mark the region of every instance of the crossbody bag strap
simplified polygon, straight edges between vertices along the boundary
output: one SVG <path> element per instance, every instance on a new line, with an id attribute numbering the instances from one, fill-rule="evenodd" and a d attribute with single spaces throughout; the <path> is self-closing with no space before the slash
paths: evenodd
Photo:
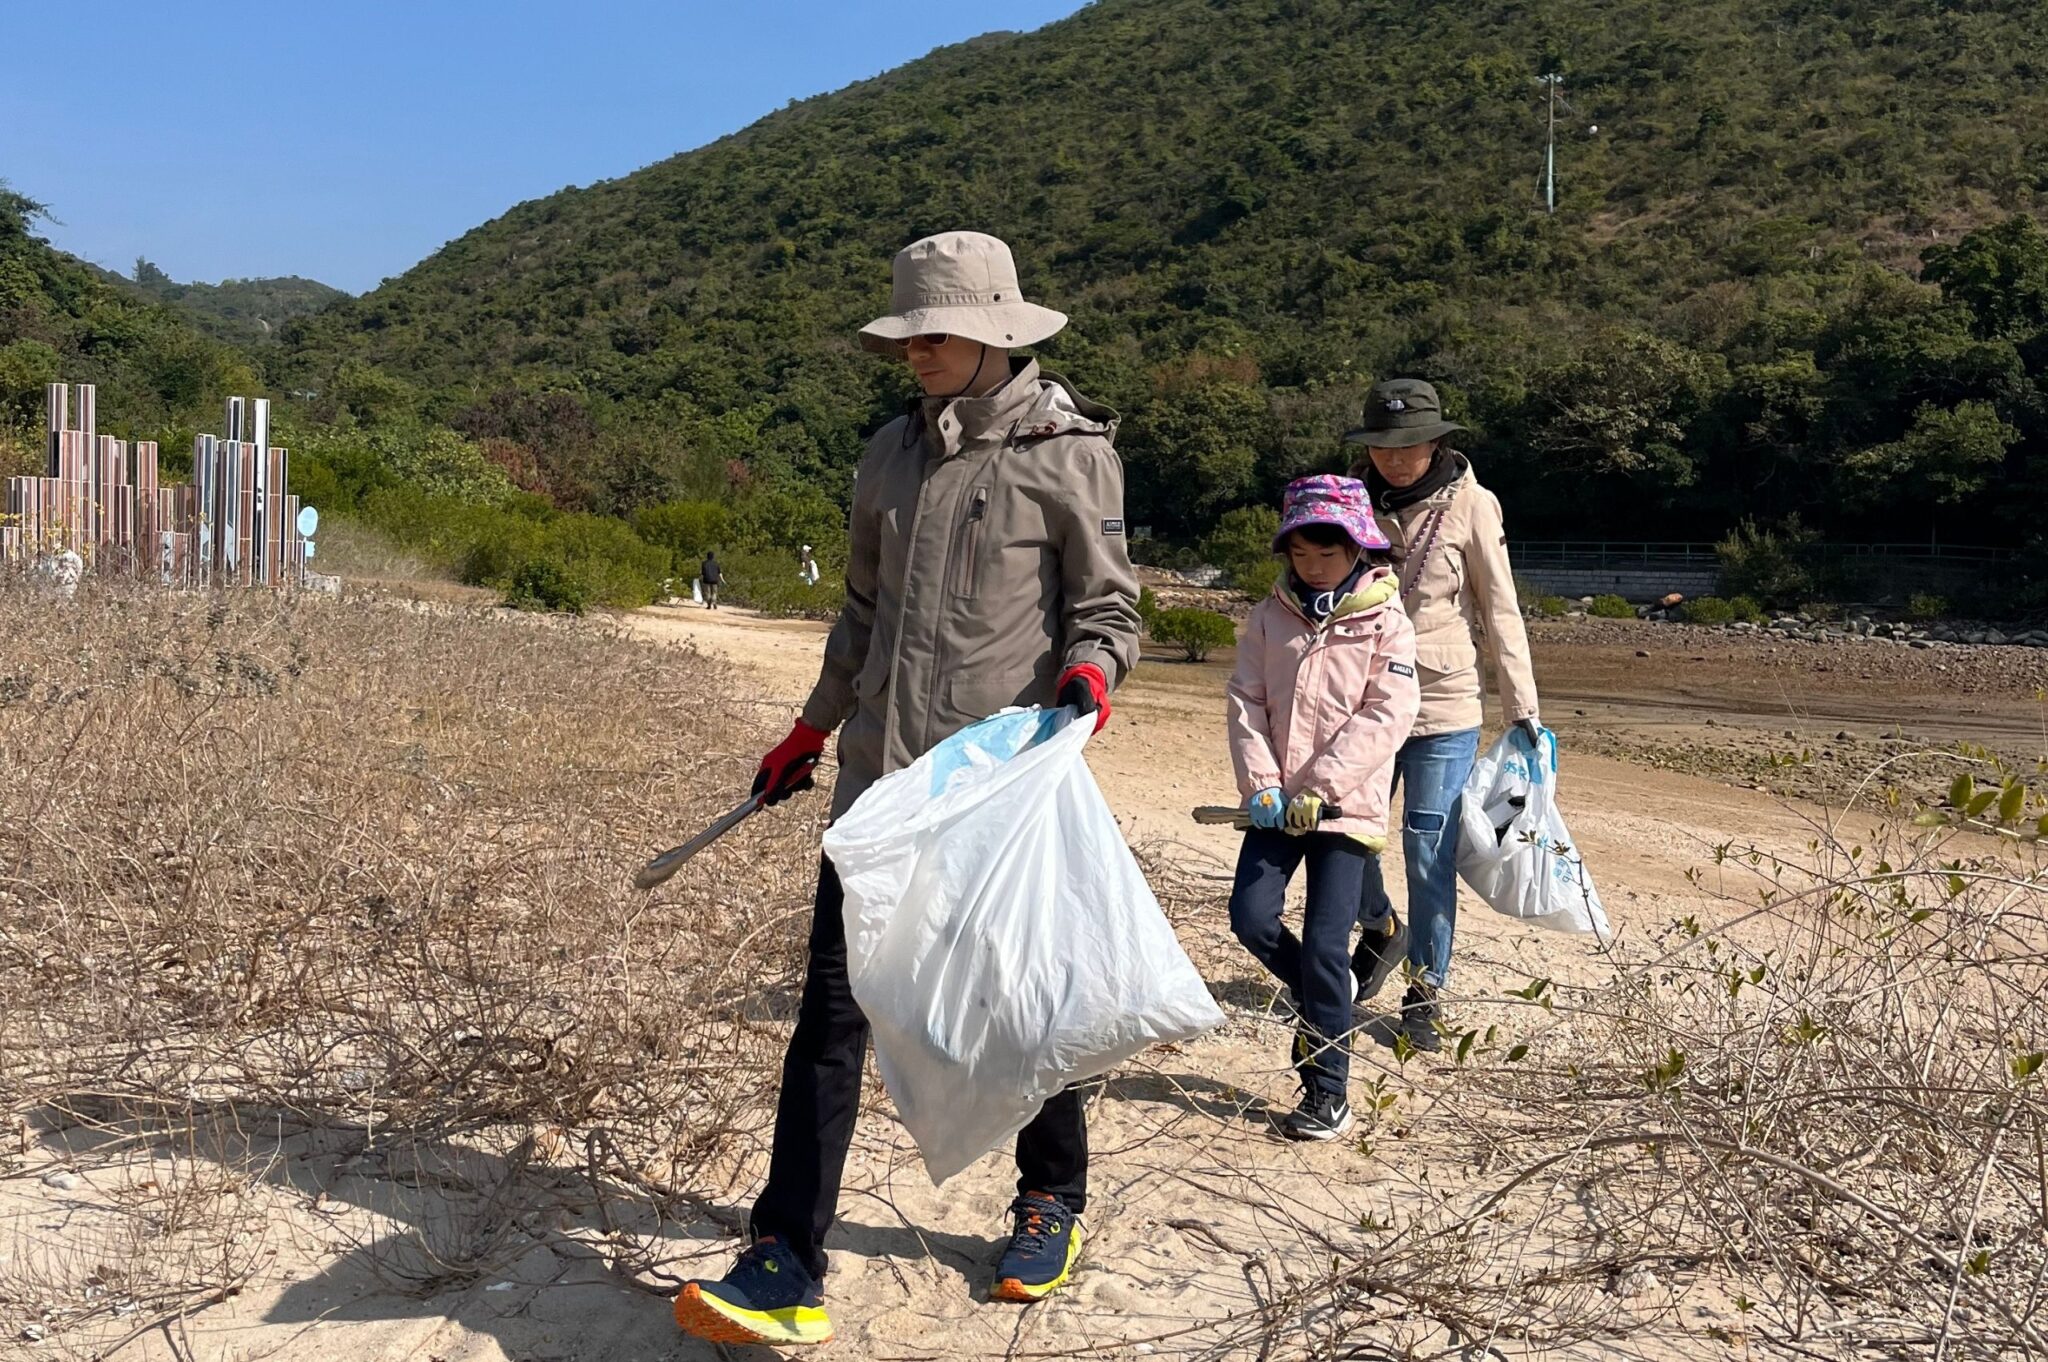
<path id="1" fill-rule="evenodd" d="M 1412 555 L 1405 566 L 1407 570 L 1399 592 L 1404 606 L 1408 603 L 1421 579 L 1431 553 L 1435 546 L 1449 508 L 1447 505 L 1436 509 L 1429 515 L 1425 524 L 1419 550 Z"/>

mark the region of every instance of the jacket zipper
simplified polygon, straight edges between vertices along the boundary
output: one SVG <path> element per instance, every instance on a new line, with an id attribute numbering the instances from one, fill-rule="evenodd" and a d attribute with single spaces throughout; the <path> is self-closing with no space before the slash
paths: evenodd
<path id="1" fill-rule="evenodd" d="M 961 535 L 953 577 L 955 594 L 964 597 L 974 597 L 978 591 L 978 571 L 981 543 L 990 500 L 990 487 L 983 486 L 973 489 L 965 527 Z"/>

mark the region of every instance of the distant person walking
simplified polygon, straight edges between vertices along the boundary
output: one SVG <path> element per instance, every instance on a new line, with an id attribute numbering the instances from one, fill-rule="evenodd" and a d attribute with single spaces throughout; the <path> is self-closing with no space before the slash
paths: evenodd
<path id="1" fill-rule="evenodd" d="M 1535 742 L 1540 730 L 1538 697 L 1498 499 L 1478 483 L 1467 457 L 1451 448 L 1447 437 L 1466 428 L 1444 419 L 1437 392 L 1427 381 L 1400 379 L 1377 384 L 1368 397 L 1362 425 L 1345 439 L 1362 448 L 1352 471 L 1366 483 L 1374 511 L 1399 566 L 1400 597 L 1414 626 L 1421 708 L 1412 733 L 1395 759 L 1395 785 L 1403 791 L 1402 841 L 1410 922 L 1403 928 L 1374 861 L 1361 906 L 1362 939 L 1353 958 L 1361 1001 L 1374 995 L 1404 959 L 1409 980 L 1398 1028 L 1415 1048 L 1439 1050 L 1443 1031 L 1437 995 L 1448 979 L 1456 922 L 1457 862 L 1462 791 L 1476 760 L 1483 716 L 1477 635 L 1484 636 L 1506 718 Z"/>
<path id="2" fill-rule="evenodd" d="M 713 610 L 718 608 L 719 589 L 722 583 L 722 570 L 714 550 L 707 553 L 700 567 L 699 579 L 702 585 L 707 608 Z"/>
<path id="3" fill-rule="evenodd" d="M 820 579 L 820 570 L 810 545 L 804 545 L 801 550 L 800 561 L 800 576 L 807 586 L 815 587 Z"/>
<path id="4" fill-rule="evenodd" d="M 1109 716 L 1109 693 L 1138 660 L 1138 584 L 1126 552 L 1122 468 L 1114 450 L 1115 414 L 1011 351 L 1057 334 L 1067 318 L 1024 300 L 1009 247 L 986 234 L 954 231 L 915 242 L 895 256 L 892 312 L 862 329 L 862 345 L 907 363 L 924 395 L 872 437 L 857 474 L 850 517 L 845 607 L 827 640 L 819 679 L 793 730 L 762 762 L 754 787 L 774 804 L 806 789 L 831 731 L 842 726 L 833 813 L 844 813 L 866 789 L 966 727 L 1012 705 L 1070 706 L 1099 729 Z M 815 1344 L 832 1337 L 823 1297 L 825 1246 L 858 1113 L 869 1027 L 850 987 L 841 884 L 830 861 L 821 861 L 802 995 L 782 1074 L 769 1174 L 750 1221 L 754 1240 L 723 1279 L 686 1282 L 674 1305 L 677 1322 L 690 1334 L 719 1343 Z M 1081 1250 L 1089 1155 L 1083 1095 L 1072 1088 L 1052 1098 L 1017 1137 L 1013 1231 L 994 1269 L 991 1299 L 1037 1301 L 1068 1281 Z"/>

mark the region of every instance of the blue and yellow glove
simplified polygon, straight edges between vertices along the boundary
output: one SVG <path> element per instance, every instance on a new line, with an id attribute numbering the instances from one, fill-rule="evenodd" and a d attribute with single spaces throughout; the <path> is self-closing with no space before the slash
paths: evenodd
<path id="1" fill-rule="evenodd" d="M 1292 835 L 1299 835 L 1318 830 L 1320 826 L 1324 801 L 1318 796 L 1306 792 L 1297 795 L 1287 808 L 1285 816 L 1286 831 Z"/>
<path id="2" fill-rule="evenodd" d="M 1265 830 L 1281 830 L 1285 824 L 1287 814 L 1284 792 L 1278 787 L 1270 787 L 1259 791 L 1247 801 L 1247 811 L 1253 827 Z"/>

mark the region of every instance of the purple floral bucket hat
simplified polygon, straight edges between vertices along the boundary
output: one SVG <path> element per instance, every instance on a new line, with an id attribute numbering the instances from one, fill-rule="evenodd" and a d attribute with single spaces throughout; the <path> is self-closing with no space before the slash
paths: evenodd
<path id="1" fill-rule="evenodd" d="M 1334 526 L 1346 533 L 1361 550 L 1387 550 L 1391 544 L 1377 525 L 1365 484 L 1357 479 L 1333 475 L 1317 475 L 1294 480 L 1285 490 L 1281 527 L 1273 542 L 1274 553 L 1282 552 L 1287 538 L 1294 530 L 1317 524 Z"/>

